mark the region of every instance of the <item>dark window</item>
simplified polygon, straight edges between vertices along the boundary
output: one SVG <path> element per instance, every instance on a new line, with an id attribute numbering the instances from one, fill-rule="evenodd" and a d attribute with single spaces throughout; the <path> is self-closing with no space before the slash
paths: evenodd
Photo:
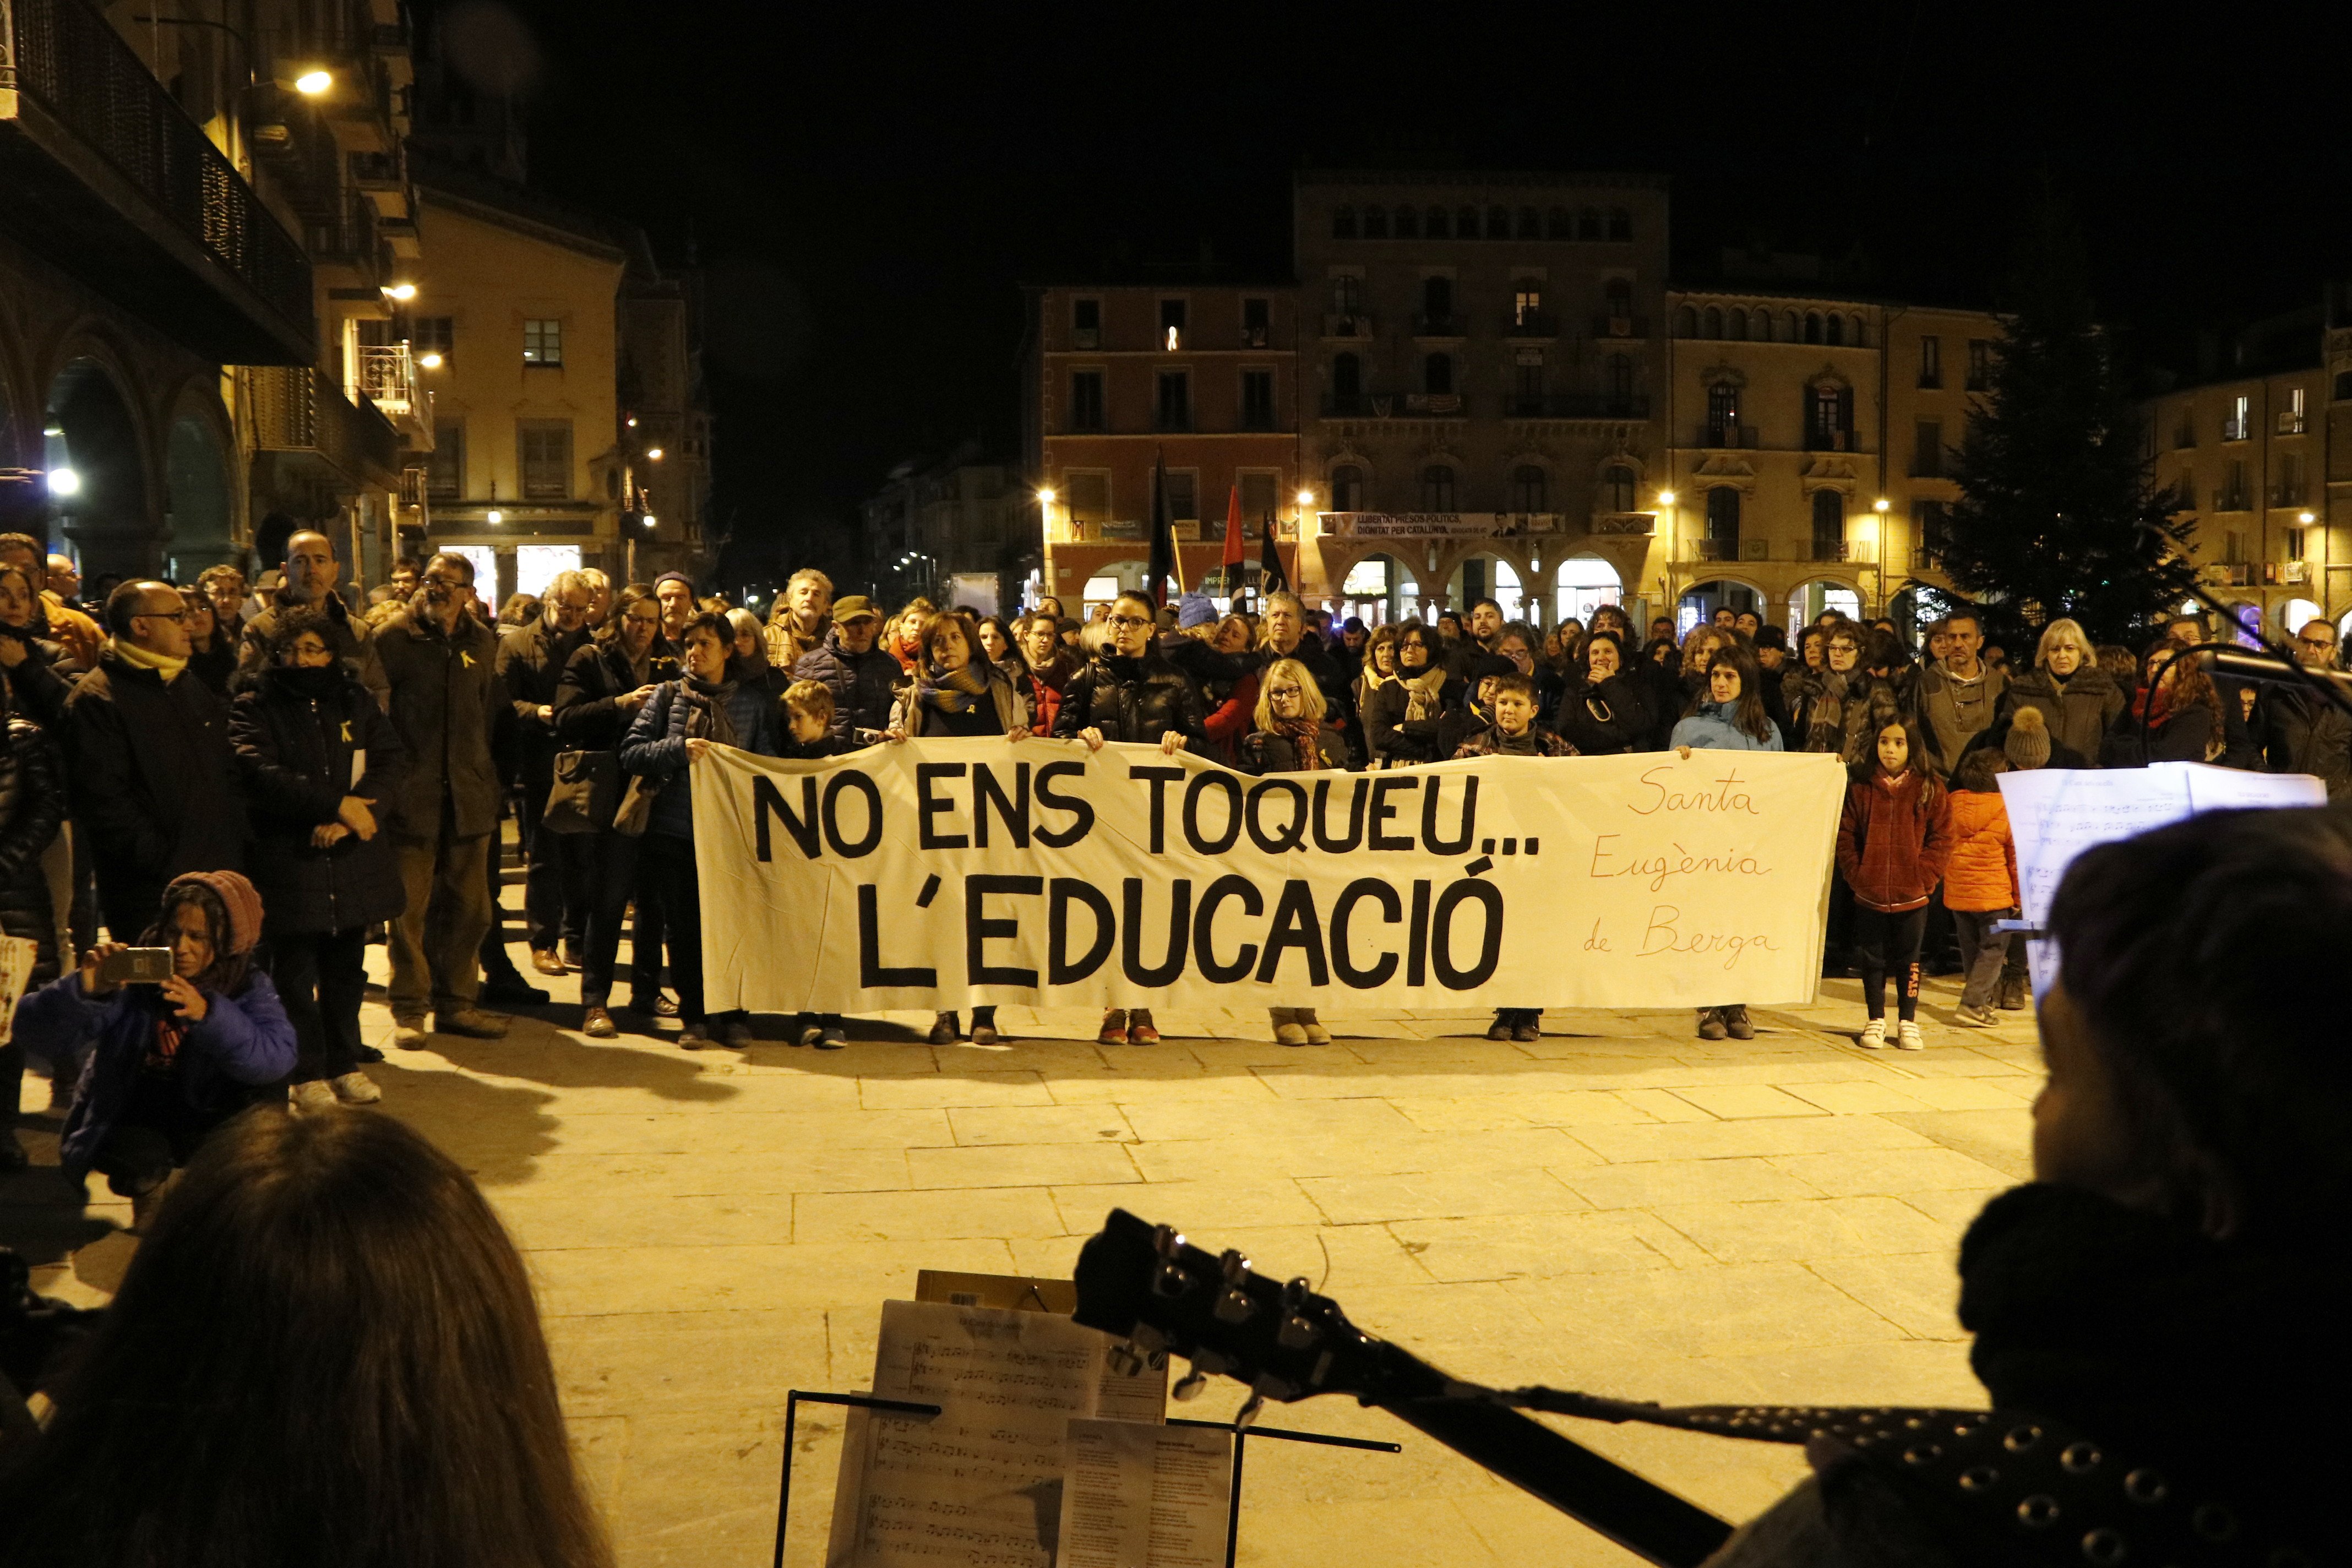
<path id="1" fill-rule="evenodd" d="M 1436 512 L 1450 512 L 1455 510 L 1454 471 L 1447 465 L 1434 464 L 1424 468 L 1422 478 L 1422 491 L 1423 510 Z"/>
<path id="2" fill-rule="evenodd" d="M 1073 521 L 1082 523 L 1099 523 L 1108 521 L 1111 516 L 1109 475 L 1099 472 L 1071 473 L 1066 476 L 1066 502 Z"/>
<path id="3" fill-rule="evenodd" d="M 1342 353 L 1333 357 L 1331 377 L 1332 394 L 1339 412 L 1349 412 L 1361 395 L 1361 367 L 1360 356 L 1351 353 Z"/>
<path id="4" fill-rule="evenodd" d="M 1330 279 L 1333 312 L 1345 316 L 1353 316 L 1362 313 L 1362 280 L 1360 277 L 1344 274 Z"/>
<path id="5" fill-rule="evenodd" d="M 1454 391 L 1454 364 L 1452 356 L 1444 353 L 1433 353 L 1425 356 L 1423 367 L 1423 391 L 1433 395 L 1451 395 Z"/>
<path id="6" fill-rule="evenodd" d="M 1830 561 L 1841 558 L 1844 534 L 1843 499 L 1836 490 L 1820 489 L 1813 494 L 1811 506 L 1812 556 L 1815 561 Z"/>
<path id="7" fill-rule="evenodd" d="M 572 494 L 572 427 L 570 420 L 528 420 L 519 422 L 518 432 L 523 500 L 568 500 Z"/>
<path id="8" fill-rule="evenodd" d="M 1545 470 L 1538 465 L 1523 464 L 1515 468 L 1512 476 L 1513 510 L 1527 513 L 1538 513 L 1547 510 L 1548 484 Z"/>
<path id="9" fill-rule="evenodd" d="M 1271 370 L 1244 370 L 1241 378 L 1242 425 L 1245 430 L 1269 431 L 1276 427 L 1275 406 L 1275 375 Z"/>
<path id="10" fill-rule="evenodd" d="M 1181 299 L 1163 299 L 1158 303 L 1161 344 L 1166 349 L 1181 348 L 1183 334 L 1188 325 L 1186 301 Z"/>
<path id="11" fill-rule="evenodd" d="M 1543 351 L 1533 349 L 1518 351 L 1515 365 L 1515 392 L 1522 412 L 1530 416 L 1539 416 L 1542 412 L 1542 398 L 1545 387 L 1545 367 Z"/>
<path id="12" fill-rule="evenodd" d="M 1277 509 L 1276 474 L 1259 472 L 1242 474 L 1237 481 L 1242 514 L 1246 523 L 1259 520 L 1274 513 Z"/>
<path id="13" fill-rule="evenodd" d="M 1578 237 L 1579 240 L 1596 241 L 1602 237 L 1601 219 L 1598 209 L 1589 207 L 1580 210 L 1578 221 Z"/>
<path id="14" fill-rule="evenodd" d="M 1333 469 L 1330 478 L 1331 505 L 1335 511 L 1357 511 L 1362 510 L 1364 476 L 1360 468 L 1353 465 L 1343 465 Z"/>
<path id="15" fill-rule="evenodd" d="M 1819 312 L 1809 312 L 1805 318 L 1803 341 L 1810 344 L 1818 344 L 1823 341 L 1822 321 Z"/>
<path id="16" fill-rule="evenodd" d="M 1089 370 L 1072 373 L 1068 426 L 1073 431 L 1102 431 L 1106 426 L 1106 413 L 1104 398 L 1104 374 L 1101 371 Z"/>
<path id="17" fill-rule="evenodd" d="M 1612 465 L 1601 475 L 1601 497 L 1604 511 L 1615 513 L 1627 513 L 1634 510 L 1636 480 L 1633 469 L 1622 465 Z"/>
<path id="18" fill-rule="evenodd" d="M 1418 210 L 1410 206 L 1400 206 L 1394 214 L 1394 233 L 1398 238 L 1409 238 L 1418 237 Z"/>
<path id="19" fill-rule="evenodd" d="M 1922 388 L 1933 389 L 1942 387 L 1942 378 L 1940 361 L 1940 339 L 1934 335 L 1923 335 L 1919 340 L 1919 356 L 1917 385 Z"/>
<path id="20" fill-rule="evenodd" d="M 1541 237 L 1541 220 L 1539 211 L 1531 205 L 1520 208 L 1517 216 L 1517 238 L 1533 239 Z"/>
<path id="21" fill-rule="evenodd" d="M 1479 235 L 1479 220 L 1478 208 L 1465 205 L 1458 209 L 1455 216 L 1455 234 L 1458 238 L 1475 239 Z"/>
<path id="22" fill-rule="evenodd" d="M 1332 235 L 1334 238 L 1349 239 L 1356 237 L 1357 225 L 1355 210 L 1349 206 L 1342 206 L 1334 210 L 1332 217 Z"/>
<path id="23" fill-rule="evenodd" d="M 1966 385 L 1968 390 L 1981 391 L 1988 390 L 1992 344 L 1990 340 L 1971 339 L 1969 344 L 1969 357 Z"/>
<path id="24" fill-rule="evenodd" d="M 1698 318 L 1694 306 L 1684 304 L 1676 309 L 1675 331 L 1676 336 L 1685 339 L 1696 338 L 1698 334 Z"/>
<path id="25" fill-rule="evenodd" d="M 1097 348 L 1100 342 L 1101 301 L 1094 299 L 1083 299 L 1073 301 L 1073 332 L 1074 345 L 1081 350 Z"/>
<path id="26" fill-rule="evenodd" d="M 1852 389 L 1826 382 L 1810 389 L 1807 404 L 1806 427 L 1809 449 L 1821 450 L 1851 450 Z"/>
<path id="27" fill-rule="evenodd" d="M 1841 346 L 1843 342 L 1843 317 L 1832 312 L 1827 318 L 1825 325 L 1826 343 L 1831 346 Z"/>
<path id="28" fill-rule="evenodd" d="M 1191 413 L 1189 396 L 1189 374 L 1181 371 L 1160 373 L 1157 379 L 1156 425 L 1159 429 L 1165 431 L 1181 431 L 1191 428 Z"/>
<path id="29" fill-rule="evenodd" d="M 1942 476 L 1944 449 L 1941 421 L 1921 420 L 1916 423 L 1915 434 L 1915 450 L 1912 472 L 1916 477 L 1935 478 Z"/>
<path id="30" fill-rule="evenodd" d="M 1726 323 L 1726 337 L 1731 341 L 1745 341 L 1748 333 L 1748 315 L 1744 308 L 1735 306 L 1727 312 Z"/>
<path id="31" fill-rule="evenodd" d="M 1738 489 L 1730 487 L 1718 487 L 1708 490 L 1706 504 L 1706 539 L 1730 547 L 1717 558 L 1736 559 L 1740 526 L 1740 497 Z"/>
<path id="32" fill-rule="evenodd" d="M 1724 327 L 1722 312 L 1718 307 L 1708 306 L 1704 313 L 1701 335 L 1707 340 L 1717 340 L 1723 336 Z"/>
<path id="33" fill-rule="evenodd" d="M 1433 205 L 1427 209 L 1425 216 L 1425 230 L 1427 237 L 1439 238 L 1446 237 L 1449 231 L 1448 211 L 1441 206 Z"/>
<path id="34" fill-rule="evenodd" d="M 525 320 L 523 360 L 526 364 L 558 366 L 563 364 L 561 320 Z"/>
<path id="35" fill-rule="evenodd" d="M 434 448 L 428 458 L 426 479 L 428 498 L 435 500 L 456 500 L 463 498 L 466 475 L 465 453 L 466 427 L 462 420 L 436 422 Z"/>
<path id="36" fill-rule="evenodd" d="M 1388 212 L 1384 207 L 1372 206 L 1364 210 L 1362 216 L 1363 237 L 1369 239 L 1388 237 Z"/>
<path id="37" fill-rule="evenodd" d="M 1633 394 L 1633 368 L 1631 357 L 1622 353 L 1610 355 L 1606 369 L 1606 383 L 1611 414 L 1622 414 L 1630 408 Z"/>
<path id="38" fill-rule="evenodd" d="M 1549 209 L 1547 219 L 1547 237 L 1557 240 L 1566 240 L 1573 237 L 1573 220 L 1569 209 L 1563 206 L 1555 206 Z"/>
<path id="39" fill-rule="evenodd" d="M 1189 469 L 1168 472 L 1165 491 L 1171 521 L 1184 521 L 1196 520 L 1200 514 L 1197 500 L 1197 476 Z"/>
<path id="40" fill-rule="evenodd" d="M 1509 210 L 1500 205 L 1492 205 L 1487 209 L 1486 224 L 1486 237 L 1492 239 L 1507 238 L 1510 237 L 1511 222 Z"/>
<path id="41" fill-rule="evenodd" d="M 1737 444 L 1739 417 L 1740 389 L 1729 382 L 1719 382 L 1709 385 L 1707 395 L 1707 445 L 1717 447 Z"/>
<path id="42" fill-rule="evenodd" d="M 1270 301 L 1264 298 L 1247 298 L 1243 300 L 1243 332 L 1245 347 L 1267 347 L 1270 332 Z"/>
<path id="43" fill-rule="evenodd" d="M 1631 217 L 1628 210 L 1623 208 L 1612 208 L 1608 215 L 1608 239 L 1614 241 L 1630 241 L 1633 237 Z"/>
<path id="44" fill-rule="evenodd" d="M 1948 545 L 1949 526 L 1948 504 L 1939 500 L 1923 500 L 1915 501 L 1913 508 L 1913 526 L 1916 555 L 1931 563 L 1939 557 Z"/>
<path id="45" fill-rule="evenodd" d="M 454 322 L 450 316 L 415 317 L 412 321 L 412 350 L 415 355 L 439 354 L 445 365 L 454 361 Z"/>
<path id="46" fill-rule="evenodd" d="M 1615 319 L 1628 318 L 1632 313 L 1632 291 L 1630 280 L 1619 278 L 1608 280 L 1604 287 L 1604 295 L 1609 314 Z"/>
<path id="47" fill-rule="evenodd" d="M 1423 282 L 1423 329 L 1426 332 L 1442 334 L 1450 331 L 1453 311 L 1453 284 L 1450 279 L 1440 276 L 1426 278 Z"/>

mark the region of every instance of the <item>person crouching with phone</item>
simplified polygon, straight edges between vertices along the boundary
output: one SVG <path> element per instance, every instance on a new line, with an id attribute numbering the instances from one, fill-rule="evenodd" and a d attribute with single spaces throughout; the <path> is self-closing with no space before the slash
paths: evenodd
<path id="1" fill-rule="evenodd" d="M 137 949 L 109 942 L 85 952 L 78 970 L 24 997 L 15 1016 L 15 1037 L 50 1058 L 89 1051 L 62 1134 L 59 1163 L 67 1178 L 79 1184 L 93 1169 L 108 1176 L 110 1190 L 133 1201 L 133 1230 L 140 1229 L 175 1172 L 215 1129 L 254 1101 L 277 1097 L 298 1056 L 297 1037 L 268 975 L 250 960 L 263 923 L 263 903 L 247 879 L 232 870 L 184 874 L 166 886 L 158 919 Z"/>

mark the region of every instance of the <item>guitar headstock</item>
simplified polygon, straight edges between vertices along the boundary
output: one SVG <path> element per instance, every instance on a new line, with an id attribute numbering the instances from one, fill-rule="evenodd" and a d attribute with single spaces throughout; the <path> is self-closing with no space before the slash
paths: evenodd
<path id="1" fill-rule="evenodd" d="M 1191 1244 L 1174 1230 L 1115 1208 L 1082 1250 L 1076 1268 L 1076 1321 L 1129 1341 L 1147 1356 L 1181 1355 L 1192 1362 L 1195 1373 L 1176 1387 L 1180 1399 L 1198 1392 L 1202 1374 L 1232 1375 L 1268 1399 L 1288 1402 L 1318 1394 L 1350 1393 L 1370 1405 L 1418 1393 L 1429 1369 L 1350 1324 L 1336 1302 L 1311 1290 L 1303 1278 L 1282 1283 L 1257 1274 L 1237 1250 L 1216 1255 Z"/>

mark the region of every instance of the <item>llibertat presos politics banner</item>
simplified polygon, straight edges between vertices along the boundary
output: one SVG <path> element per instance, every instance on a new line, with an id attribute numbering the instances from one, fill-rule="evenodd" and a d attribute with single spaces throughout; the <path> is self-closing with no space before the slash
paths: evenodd
<path id="1" fill-rule="evenodd" d="M 958 738 L 903 741 L 820 762 L 784 762 L 715 746 L 691 766 L 709 1009 L 852 1012 L 996 1004 L 1319 1008 L 1631 1007 L 1802 1003 L 1814 995 L 1843 770 L 1831 756 L 1701 751 L 1588 758 L 1490 758 L 1381 772 L 1251 775 L 1150 746 Z"/>

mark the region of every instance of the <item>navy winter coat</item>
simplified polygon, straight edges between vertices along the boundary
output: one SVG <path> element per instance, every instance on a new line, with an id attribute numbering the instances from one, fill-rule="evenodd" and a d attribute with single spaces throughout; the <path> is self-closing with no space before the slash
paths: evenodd
<path id="1" fill-rule="evenodd" d="M 905 680 L 905 672 L 896 658 L 877 645 L 862 654 L 852 653 L 842 647 L 837 628 L 827 635 L 824 644 L 802 657 L 793 668 L 793 679 L 818 681 L 830 689 L 835 701 L 831 728 L 835 737 L 857 746 L 877 742 L 890 726 L 898 686 Z"/>
<path id="2" fill-rule="evenodd" d="M 638 711 L 619 750 L 621 767 L 659 787 L 646 831 L 690 840 L 693 835 L 690 788 L 686 742 L 691 735 L 709 731 L 688 727 L 698 709 L 707 710 L 712 700 L 681 679 L 665 682 Z M 739 749 L 762 755 L 779 755 L 782 738 L 775 700 L 761 687 L 731 681 L 719 690 Z"/>
<path id="3" fill-rule="evenodd" d="M 96 1001 L 84 996 L 78 970 L 25 996 L 14 1018 L 15 1039 L 56 1062 L 94 1041 L 60 1140 L 60 1163 L 66 1176 L 78 1181 L 87 1174 L 107 1136 L 113 1131 L 135 1089 L 164 1005 L 160 986 L 125 984 Z M 226 1114 L 253 1100 L 248 1089 L 278 1082 L 295 1068 L 296 1035 L 268 975 L 253 966 L 235 997 L 208 991 L 205 1017 L 190 1029 L 182 1044 L 178 1075 L 190 1107 Z"/>
<path id="4" fill-rule="evenodd" d="M 231 728 L 258 849 L 251 861 L 271 935 L 340 931 L 396 918 L 404 907 L 404 893 L 389 839 L 388 819 L 405 761 L 397 732 L 360 679 L 341 663 L 323 669 L 262 667 L 231 705 Z M 335 821 L 346 794 L 372 801 L 379 829 L 372 841 L 351 835 L 324 850 L 310 844 L 314 828 Z M 353 764 L 362 752 L 364 773 L 354 782 Z"/>

